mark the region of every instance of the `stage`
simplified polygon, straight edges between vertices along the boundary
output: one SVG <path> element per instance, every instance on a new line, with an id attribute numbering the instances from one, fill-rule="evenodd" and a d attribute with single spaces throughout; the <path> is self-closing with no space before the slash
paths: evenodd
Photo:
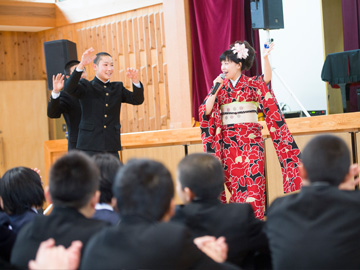
<path id="1" fill-rule="evenodd" d="M 121 160 L 125 162 L 130 159 L 144 157 L 158 160 L 164 163 L 172 173 L 174 180 L 176 176 L 176 168 L 179 161 L 187 154 L 203 151 L 201 140 L 199 127 L 172 129 L 146 132 L 126 133 L 121 135 L 121 141 L 123 149 L 120 153 Z M 354 162 L 358 162 L 360 149 L 360 112 L 355 113 L 339 114 L 309 117 L 286 119 L 287 124 L 297 143 L 301 150 L 311 138 L 322 133 L 331 133 L 343 138 L 349 147 L 352 154 L 352 158 Z M 262 133 L 265 141 L 266 175 L 267 186 L 266 195 L 268 206 L 277 196 L 283 196 L 282 178 L 280 170 L 280 166 L 267 128 L 265 122 L 261 121 L 263 128 Z M 44 142 L 45 165 L 45 184 L 47 185 L 49 169 L 55 160 L 67 152 L 67 139 L 60 140 L 52 140 Z M 176 197 L 177 203 L 180 203 L 180 199 Z"/>

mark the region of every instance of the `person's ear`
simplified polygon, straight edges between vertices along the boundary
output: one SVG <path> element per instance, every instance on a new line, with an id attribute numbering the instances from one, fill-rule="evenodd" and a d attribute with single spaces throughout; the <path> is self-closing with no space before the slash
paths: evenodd
<path id="1" fill-rule="evenodd" d="M 45 198 L 48 204 L 52 204 L 52 200 L 51 198 L 49 186 L 46 186 L 44 190 L 44 192 Z"/>
<path id="2" fill-rule="evenodd" d="M 305 168 L 303 164 L 301 163 L 300 162 L 299 167 L 300 176 L 303 180 L 307 180 L 307 173 Z"/>
<path id="3" fill-rule="evenodd" d="M 185 187 L 184 190 L 185 198 L 187 202 L 191 202 L 195 197 L 195 194 L 189 189 L 191 188 Z"/>
<path id="4" fill-rule="evenodd" d="M 98 68 L 97 64 L 93 63 L 93 68 L 95 72 L 96 72 Z"/>
<path id="5" fill-rule="evenodd" d="M 237 67 L 241 72 L 242 68 L 242 63 L 241 62 L 237 64 Z"/>
<path id="6" fill-rule="evenodd" d="M 0 206 L 2 210 L 4 209 L 3 200 L 1 196 L 0 198 Z"/>
<path id="7" fill-rule="evenodd" d="M 117 204 L 117 200 L 114 196 L 111 200 L 111 205 L 114 209 L 115 208 Z"/>
<path id="8" fill-rule="evenodd" d="M 169 207 L 168 209 L 164 215 L 161 219 L 161 221 L 166 222 L 167 222 L 175 215 L 175 211 L 176 205 L 174 198 L 172 198 L 170 202 Z"/>
<path id="9" fill-rule="evenodd" d="M 91 207 L 95 209 L 96 204 L 99 202 L 100 195 L 100 191 L 98 189 L 94 194 L 90 201 Z"/>
<path id="10" fill-rule="evenodd" d="M 307 177 L 308 177 L 307 174 L 306 170 L 303 164 L 301 162 L 299 165 L 299 173 L 302 180 L 302 182 L 303 186 L 307 186 L 311 184 L 310 183 Z"/>

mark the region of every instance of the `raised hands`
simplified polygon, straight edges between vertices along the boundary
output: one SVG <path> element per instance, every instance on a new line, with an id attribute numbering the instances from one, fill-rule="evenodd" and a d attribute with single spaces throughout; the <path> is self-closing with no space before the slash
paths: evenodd
<path id="1" fill-rule="evenodd" d="M 138 77 L 138 70 L 134 68 L 127 68 L 126 76 L 131 79 L 134 84 L 135 82 L 135 84 L 139 82 Z"/>
<path id="2" fill-rule="evenodd" d="M 52 79 L 53 83 L 53 91 L 56 93 L 58 93 L 63 89 L 64 85 L 64 75 L 63 75 L 60 73 L 59 73 L 55 76 L 54 74 Z"/>
<path id="3" fill-rule="evenodd" d="M 91 47 L 82 54 L 81 60 L 79 65 L 78 66 L 79 69 L 82 70 L 83 70 L 85 66 L 91 64 L 96 57 L 96 55 L 93 55 L 93 54 L 95 50 Z"/>
<path id="4" fill-rule="evenodd" d="M 269 43 L 271 44 L 267 47 L 269 48 L 264 48 L 262 54 L 264 59 L 269 58 L 267 57 L 271 54 L 270 53 L 273 49 L 275 44 L 273 43 Z"/>

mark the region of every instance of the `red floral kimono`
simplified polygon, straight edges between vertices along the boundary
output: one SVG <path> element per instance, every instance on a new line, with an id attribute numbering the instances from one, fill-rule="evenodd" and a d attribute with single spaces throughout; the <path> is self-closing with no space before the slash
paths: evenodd
<path id="1" fill-rule="evenodd" d="M 265 200 L 264 151 L 264 145 L 261 131 L 263 127 L 258 123 L 239 123 L 223 125 L 220 106 L 225 104 L 254 103 L 261 106 L 265 116 L 266 123 L 270 133 L 276 152 L 280 162 L 283 176 L 283 184 L 285 193 L 300 189 L 301 185 L 301 180 L 298 169 L 300 152 L 292 136 L 289 131 L 284 118 L 278 105 L 273 92 L 269 90 L 263 80 L 262 76 L 250 77 L 242 74 L 234 89 L 231 82 L 226 79 L 216 98 L 213 109 L 210 115 L 205 115 L 205 104 L 210 94 L 207 97 L 199 109 L 200 118 L 201 136 L 205 152 L 215 154 L 221 161 L 223 165 L 225 173 L 225 184 L 231 195 L 230 202 L 249 202 L 253 207 L 256 217 L 260 219 L 264 217 Z M 221 201 L 226 203 L 225 191 L 221 195 Z"/>

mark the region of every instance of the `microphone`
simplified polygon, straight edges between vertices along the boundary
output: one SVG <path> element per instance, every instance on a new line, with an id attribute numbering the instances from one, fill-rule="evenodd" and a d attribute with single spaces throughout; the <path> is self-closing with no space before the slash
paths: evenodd
<path id="1" fill-rule="evenodd" d="M 218 82 L 216 82 L 215 86 L 214 86 L 212 91 L 211 94 L 211 95 L 215 95 L 215 94 L 218 89 L 220 85 L 220 83 Z M 220 76 L 224 81 L 225 78 L 225 74 L 223 73 L 221 73 Z"/>

